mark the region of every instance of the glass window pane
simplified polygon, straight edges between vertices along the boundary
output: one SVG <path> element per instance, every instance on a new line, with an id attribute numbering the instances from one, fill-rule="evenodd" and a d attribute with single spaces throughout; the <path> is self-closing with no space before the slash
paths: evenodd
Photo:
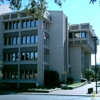
<path id="1" fill-rule="evenodd" d="M 19 29 L 20 28 L 20 24 L 18 20 L 17 22 L 17 28 Z"/>
<path id="2" fill-rule="evenodd" d="M 26 22 L 24 21 L 22 21 L 22 28 L 25 28 L 26 26 Z"/>
<path id="3" fill-rule="evenodd" d="M 74 34 L 74 38 L 80 38 L 80 32 L 75 32 Z"/>
<path id="4" fill-rule="evenodd" d="M 35 52 L 35 56 L 34 60 L 37 60 L 38 58 L 38 52 Z"/>
<path id="5" fill-rule="evenodd" d="M 31 36 L 31 43 L 34 43 L 34 36 Z"/>
<path id="6" fill-rule="evenodd" d="M 21 53 L 21 60 L 24 60 L 25 57 L 25 53 Z"/>
<path id="7" fill-rule="evenodd" d="M 35 43 L 39 42 L 38 41 L 38 35 L 36 35 L 35 38 Z"/>
<path id="8" fill-rule="evenodd" d="M 8 40 L 8 45 L 11 45 L 11 37 L 9 37 Z"/>
<path id="9" fill-rule="evenodd" d="M 13 53 L 12 56 L 12 61 L 15 61 L 15 53 Z"/>
<path id="10" fill-rule="evenodd" d="M 81 32 L 81 38 L 85 38 L 86 36 L 86 32 Z"/>
<path id="11" fill-rule="evenodd" d="M 30 43 L 30 36 L 26 36 L 26 43 Z"/>
<path id="12" fill-rule="evenodd" d="M 6 54 L 4 54 L 3 59 L 5 62 L 6 60 Z"/>
<path id="13" fill-rule="evenodd" d="M 5 23 L 5 30 L 8 30 L 8 23 Z"/>
<path id="14" fill-rule="evenodd" d="M 36 20 L 36 26 L 38 26 L 38 20 Z"/>
<path id="15" fill-rule="evenodd" d="M 15 45 L 16 43 L 16 37 L 13 37 L 12 40 L 12 44 Z"/>
<path id="16" fill-rule="evenodd" d="M 34 53 L 32 51 L 30 54 L 30 60 L 34 60 Z"/>
<path id="17" fill-rule="evenodd" d="M 12 29 L 12 24 L 13 23 L 9 22 L 9 29 Z"/>
<path id="18" fill-rule="evenodd" d="M 10 61 L 10 53 L 8 53 L 8 61 Z"/>
<path id="19" fill-rule="evenodd" d="M 71 31 L 69 34 L 69 38 L 73 38 L 73 33 Z"/>
<path id="20" fill-rule="evenodd" d="M 16 55 L 15 60 L 18 61 L 19 57 L 19 53 L 16 53 Z"/>
<path id="21" fill-rule="evenodd" d="M 16 29 L 16 22 L 13 22 L 13 29 Z"/>
<path id="22" fill-rule="evenodd" d="M 4 38 L 4 45 L 7 45 L 7 38 Z"/>
<path id="23" fill-rule="evenodd" d="M 19 44 L 19 37 L 17 37 L 17 38 L 16 41 L 17 39 L 16 43 Z"/>
<path id="24" fill-rule="evenodd" d="M 34 22 L 35 21 L 31 20 L 31 27 L 34 27 Z"/>
<path id="25" fill-rule="evenodd" d="M 30 27 L 30 21 L 28 19 L 26 22 L 27 27 Z"/>
<path id="26" fill-rule="evenodd" d="M 25 36 L 23 36 L 21 42 L 22 40 L 22 44 L 25 44 Z"/>
<path id="27" fill-rule="evenodd" d="M 29 53 L 26 53 L 25 57 L 27 61 L 28 59 L 29 61 Z"/>

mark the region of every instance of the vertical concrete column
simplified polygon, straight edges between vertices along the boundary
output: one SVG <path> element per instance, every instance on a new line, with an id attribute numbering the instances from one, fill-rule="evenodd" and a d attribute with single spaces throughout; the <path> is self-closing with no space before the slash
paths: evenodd
<path id="1" fill-rule="evenodd" d="M 19 54 L 18 58 L 19 56 L 18 65 L 18 79 L 17 84 L 17 88 L 19 88 L 20 78 L 20 59 L 21 61 L 20 56 L 20 49 L 21 41 L 20 41 L 19 42 L 18 52 Z M 20 40 L 21 37 L 21 20 L 19 22 L 20 24 L 19 31 L 19 41 Z"/>
<path id="2" fill-rule="evenodd" d="M 39 85 L 44 85 L 44 45 L 43 41 L 44 41 L 43 35 L 43 31 L 42 26 L 43 20 L 41 19 L 42 20 L 38 20 L 38 59 L 37 72 L 37 81 Z"/>

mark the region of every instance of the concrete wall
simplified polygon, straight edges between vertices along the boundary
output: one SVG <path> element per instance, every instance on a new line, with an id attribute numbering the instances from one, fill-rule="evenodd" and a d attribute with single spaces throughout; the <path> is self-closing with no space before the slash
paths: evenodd
<path id="1" fill-rule="evenodd" d="M 87 52 L 84 52 L 84 67 L 87 68 L 91 68 L 91 54 Z"/>
<path id="2" fill-rule="evenodd" d="M 70 58 L 71 72 L 71 77 L 75 78 L 73 79 L 79 81 L 81 78 L 81 66 L 82 68 L 81 60 L 81 47 L 77 46 L 73 46 L 71 47 L 70 48 Z"/>
<path id="3" fill-rule="evenodd" d="M 49 42 L 49 51 L 50 49 L 49 56 L 49 61 L 50 69 L 57 71 L 60 75 L 63 73 L 64 73 L 64 43 L 66 39 L 65 40 L 66 34 L 65 30 L 66 31 L 63 27 L 64 24 L 65 26 L 65 21 L 64 23 L 65 19 L 64 21 L 63 16 L 64 18 L 63 13 L 62 11 L 58 11 L 54 12 L 55 11 L 50 11 L 52 18 L 52 23 L 49 28 L 49 37 L 50 35 Z"/>

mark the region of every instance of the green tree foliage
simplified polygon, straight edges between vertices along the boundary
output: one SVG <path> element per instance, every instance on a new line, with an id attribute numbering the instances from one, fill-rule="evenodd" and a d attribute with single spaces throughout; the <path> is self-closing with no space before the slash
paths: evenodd
<path id="1" fill-rule="evenodd" d="M 59 74 L 55 71 L 51 71 L 53 70 L 49 71 L 45 71 L 44 74 L 44 85 L 47 86 L 55 86 L 53 87 L 58 86 L 59 86 Z"/>
<path id="2" fill-rule="evenodd" d="M 96 77 L 95 76 L 95 74 L 94 70 L 86 68 L 85 70 L 85 74 L 84 72 L 86 78 L 88 79 L 89 82 L 92 78 Z"/>
<path id="3" fill-rule="evenodd" d="M 34 18 L 32 19 L 41 18 L 43 17 L 43 13 L 47 8 L 47 4 L 46 0 L 27 0 L 28 1 L 28 4 L 26 5 L 23 4 L 22 0 L 0 0 L 1 4 L 4 3 L 6 2 L 4 1 L 8 1 L 10 5 L 10 8 L 13 10 L 20 12 L 22 5 L 24 6 L 24 10 L 28 16 L 32 16 Z M 55 3 L 59 6 L 61 7 L 62 5 L 62 1 L 67 1 L 65 0 L 54 0 L 54 4 Z M 90 0 L 90 3 L 94 4 L 97 0 Z M 99 4 L 100 2 L 100 0 L 99 0 Z M 27 1 L 25 0 L 23 0 L 25 1 Z M 20 17 L 20 14 L 19 15 Z"/>

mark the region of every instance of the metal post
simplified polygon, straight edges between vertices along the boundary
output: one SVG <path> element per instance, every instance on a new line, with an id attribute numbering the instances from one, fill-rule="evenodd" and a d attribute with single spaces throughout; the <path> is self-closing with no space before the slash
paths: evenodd
<path id="1" fill-rule="evenodd" d="M 93 37 L 92 37 L 94 41 L 94 45 L 95 53 L 95 77 L 96 89 L 96 95 L 97 93 L 97 72 L 96 59 L 96 55 L 97 49 L 96 51 L 97 45 L 96 41 L 98 40 L 96 36 L 95 36 Z"/>
<path id="2" fill-rule="evenodd" d="M 94 39 L 95 52 L 95 76 L 96 88 L 96 95 L 97 93 L 97 72 L 96 59 L 96 39 Z"/>

